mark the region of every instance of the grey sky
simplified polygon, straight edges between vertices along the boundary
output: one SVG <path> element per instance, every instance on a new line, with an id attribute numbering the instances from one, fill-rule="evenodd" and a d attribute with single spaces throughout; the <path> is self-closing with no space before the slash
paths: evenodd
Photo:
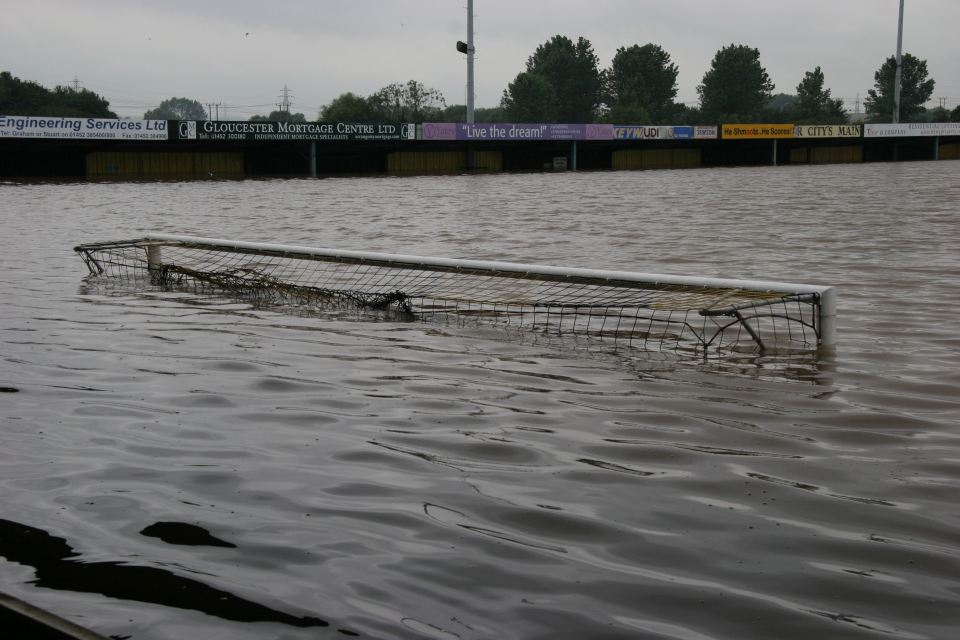
<path id="1" fill-rule="evenodd" d="M 449 104 L 465 103 L 465 57 L 454 50 L 455 41 L 466 37 L 466 0 L 35 0 L 27 2 L 0 1 L 0 69 L 50 87 L 78 78 L 83 86 L 106 97 L 119 115 L 137 117 L 169 96 L 181 96 L 221 104 L 220 118 L 241 119 L 275 109 L 285 84 L 291 89 L 293 109 L 315 119 L 320 106 L 348 90 L 365 96 L 390 83 L 414 78 L 441 91 Z M 882 61 L 895 52 L 898 0 L 596 0 L 576 2 L 560 0 L 475 0 L 477 106 L 494 106 L 534 49 L 555 34 L 588 38 L 605 67 L 618 47 L 654 42 L 668 51 L 680 70 L 678 100 L 696 104 L 696 88 L 719 47 L 734 43 L 757 47 L 778 92 L 793 93 L 804 72 L 820 64 L 828 87 L 852 110 L 858 94 L 862 102 Z M 906 0 L 904 50 L 927 60 L 930 74 L 936 81 L 933 106 L 943 98 L 950 109 L 960 104 L 960 67 L 957 63 L 960 0 Z"/>

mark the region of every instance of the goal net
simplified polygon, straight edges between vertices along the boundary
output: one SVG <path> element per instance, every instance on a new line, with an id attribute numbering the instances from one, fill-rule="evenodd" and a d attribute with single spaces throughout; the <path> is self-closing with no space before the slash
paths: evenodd
<path id="1" fill-rule="evenodd" d="M 495 322 L 537 331 L 587 336 L 643 348 L 721 349 L 742 346 L 757 349 L 834 347 L 835 301 L 832 287 L 783 283 L 566 268 L 491 261 L 462 260 L 245 242 L 153 233 L 141 239 L 85 244 L 75 247 L 94 277 L 139 279 L 156 287 L 224 292 L 260 303 L 344 306 L 395 313 L 398 317 L 465 322 Z"/>

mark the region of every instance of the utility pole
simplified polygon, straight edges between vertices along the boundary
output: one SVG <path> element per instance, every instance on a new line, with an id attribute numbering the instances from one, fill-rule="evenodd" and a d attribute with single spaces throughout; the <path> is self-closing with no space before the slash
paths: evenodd
<path id="1" fill-rule="evenodd" d="M 900 0 L 899 7 L 898 34 L 897 41 L 896 64 L 894 95 L 894 108 L 892 120 L 894 124 L 899 123 L 900 117 L 902 78 L 902 42 L 903 30 L 904 0 Z"/>
<path id="2" fill-rule="evenodd" d="M 474 110 L 475 106 L 474 97 L 474 56 L 475 52 L 474 41 L 474 25 L 473 0 L 468 0 L 467 5 L 467 13 L 468 11 L 467 21 L 467 124 L 474 124 Z"/>
<path id="3" fill-rule="evenodd" d="M 456 46 L 457 51 L 467 55 L 467 109 L 466 120 L 467 124 L 474 124 L 475 120 L 474 115 L 474 100 L 475 96 L 474 87 L 474 58 L 475 50 L 473 38 L 474 34 L 473 23 L 473 0 L 468 0 L 467 9 L 467 42 L 457 41 Z"/>
<path id="4" fill-rule="evenodd" d="M 72 81 L 70 81 L 70 85 L 72 86 L 73 91 L 77 92 L 80 90 L 80 86 L 81 82 L 79 80 L 76 75 L 75 75 Z"/>

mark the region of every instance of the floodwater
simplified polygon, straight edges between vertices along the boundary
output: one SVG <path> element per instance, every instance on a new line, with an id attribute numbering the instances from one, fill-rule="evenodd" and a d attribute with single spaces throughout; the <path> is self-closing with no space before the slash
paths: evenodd
<path id="1" fill-rule="evenodd" d="M 605 173 L 123 184 L 0 184 L 0 388 L 0 588 L 107 636 L 141 639 L 382 638 L 953 639 L 960 621 L 960 162 L 929 163 Z M 74 244 L 137 237 L 150 231 L 400 253 L 836 285 L 840 297 L 837 353 L 790 359 L 760 355 L 701 360 L 638 352 L 611 353 L 477 327 L 284 313 L 238 301 L 156 289 L 112 290 L 88 283 Z"/>

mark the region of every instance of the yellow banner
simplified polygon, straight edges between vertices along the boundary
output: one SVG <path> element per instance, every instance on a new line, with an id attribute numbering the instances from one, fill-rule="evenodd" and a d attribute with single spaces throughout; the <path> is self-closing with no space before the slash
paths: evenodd
<path id="1" fill-rule="evenodd" d="M 794 138 L 795 126 L 792 124 L 722 124 L 722 139 L 759 139 Z"/>
<path id="2" fill-rule="evenodd" d="M 795 128 L 795 138 L 828 138 L 861 137 L 861 125 L 797 125 Z"/>

